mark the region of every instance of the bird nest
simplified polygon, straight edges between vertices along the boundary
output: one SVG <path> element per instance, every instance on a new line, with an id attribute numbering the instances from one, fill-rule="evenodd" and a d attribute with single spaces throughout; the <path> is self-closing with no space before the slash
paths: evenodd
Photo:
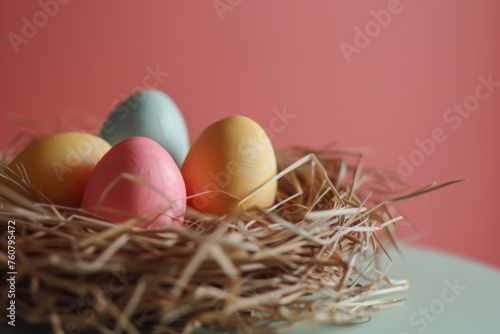
<path id="1" fill-rule="evenodd" d="M 313 152 L 299 147 L 277 151 L 279 168 L 276 204 L 267 210 L 253 209 L 232 215 L 208 216 L 188 208 L 183 226 L 151 231 L 133 227 L 139 217 L 117 224 L 89 214 L 83 210 L 33 202 L 0 185 L 0 268 L 6 280 L 13 271 L 15 276 L 15 302 L 17 319 L 30 324 L 50 324 L 54 333 L 74 332 L 127 333 L 141 333 L 146 326 L 156 333 L 184 333 L 212 329 L 232 329 L 245 333 L 277 331 L 306 322 L 342 323 L 367 319 L 367 314 L 396 305 L 402 301 L 381 297 L 382 293 L 407 288 L 407 282 L 388 279 L 384 268 L 375 267 L 378 257 L 389 257 L 386 248 L 397 243 L 393 233 L 396 222 L 403 218 L 395 214 L 393 203 L 437 188 L 429 186 L 403 197 L 393 189 L 394 182 L 404 187 L 404 182 L 396 175 L 376 169 L 362 169 L 363 155 L 329 149 Z M 8 305 L 10 284 L 0 286 L 2 305 Z"/>

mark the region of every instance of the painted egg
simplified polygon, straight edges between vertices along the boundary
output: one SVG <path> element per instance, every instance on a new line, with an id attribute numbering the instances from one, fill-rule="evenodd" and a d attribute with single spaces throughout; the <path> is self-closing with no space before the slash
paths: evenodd
<path id="1" fill-rule="evenodd" d="M 271 206 L 274 202 L 277 190 L 277 181 L 264 185 L 277 174 L 277 165 L 275 153 L 269 138 L 262 127 L 254 121 L 244 116 L 233 116 L 221 120 L 213 124 L 204 130 L 194 142 L 181 169 L 185 181 L 188 198 L 188 205 L 200 211 L 219 215 L 239 212 L 254 207 L 265 208 Z"/>
<path id="2" fill-rule="evenodd" d="M 130 137 L 139 136 L 150 138 L 160 144 L 164 149 L 168 151 L 179 167 L 181 166 L 189 150 L 189 137 L 186 125 L 183 117 L 179 109 L 172 99 L 164 93 L 158 90 L 145 90 L 129 97 L 124 101 L 114 110 L 105 123 L 99 135 L 112 145 L 114 145 Z"/>
<path id="3" fill-rule="evenodd" d="M 52 136 L 38 139 L 19 153 L 9 165 L 11 172 L 7 172 L 11 180 L 2 180 L 4 184 L 24 195 L 43 202 L 48 202 L 62 206 L 79 207 L 89 178 L 97 163 L 111 147 L 107 142 L 96 136 L 83 133 L 63 133 Z"/>
<path id="4" fill-rule="evenodd" d="M 82 202 L 82 208 L 116 222 L 122 222 L 132 217 L 145 216 L 134 226 L 151 229 L 178 225 L 182 223 L 186 205 L 186 192 L 184 182 L 179 169 L 169 153 L 153 140 L 143 137 L 132 137 L 114 145 L 101 160 L 91 175 Z"/>

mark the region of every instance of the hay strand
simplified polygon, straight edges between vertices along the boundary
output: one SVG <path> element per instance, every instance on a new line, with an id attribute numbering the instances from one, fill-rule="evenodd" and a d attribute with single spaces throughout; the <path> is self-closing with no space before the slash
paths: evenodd
<path id="1" fill-rule="evenodd" d="M 101 333 L 140 333 L 141 326 L 152 325 L 155 333 L 189 333 L 211 328 L 275 332 L 308 322 L 334 324 L 355 321 L 366 321 L 369 314 L 402 303 L 402 299 L 384 298 L 386 294 L 407 289 L 407 281 L 389 279 L 387 268 L 376 268 L 374 264 L 380 256 L 389 256 L 386 248 L 393 244 L 399 249 L 391 227 L 401 220 L 393 203 L 450 185 L 458 181 L 426 187 L 404 196 L 387 183 L 387 177 L 396 180 L 401 189 L 407 189 L 404 181 L 385 171 L 363 168 L 363 155 L 350 152 L 337 151 L 329 148 L 313 152 L 302 147 L 278 151 L 279 173 L 271 182 L 278 179 L 279 187 L 276 204 L 267 210 L 251 209 L 238 214 L 219 217 L 205 215 L 188 208 L 183 226 L 166 228 L 154 231 L 135 228 L 132 224 L 145 217 L 134 217 L 120 225 L 89 214 L 81 210 L 40 203 L 25 198 L 0 184 L 0 232 L 6 236 L 8 220 L 16 220 L 16 289 L 18 317 L 31 324 L 51 324 L 54 333 L 62 333 L 68 324 L 86 330 L 94 330 Z M 1 238 L 0 269 L 6 273 L 8 259 L 6 238 Z M 2 287 L 2 302 L 6 302 L 6 287 Z M 270 323 L 281 320 L 280 327 Z"/>

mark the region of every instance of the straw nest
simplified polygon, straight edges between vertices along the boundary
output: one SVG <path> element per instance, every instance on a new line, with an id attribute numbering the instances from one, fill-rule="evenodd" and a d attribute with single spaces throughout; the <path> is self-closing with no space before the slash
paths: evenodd
<path id="1" fill-rule="evenodd" d="M 233 329 L 243 333 L 280 330 L 309 321 L 313 322 L 340 323 L 367 319 L 367 314 L 398 304 L 401 300 L 374 298 L 384 292 L 405 289 L 408 282 L 391 280 L 374 265 L 378 256 L 388 256 L 385 246 L 396 243 L 393 233 L 394 224 L 403 217 L 394 214 L 393 202 L 441 187 L 428 186 L 406 196 L 397 195 L 392 187 L 395 181 L 404 188 L 404 182 L 396 175 L 376 169 L 362 170 L 363 155 L 327 149 L 314 152 L 300 148 L 291 148 L 277 152 L 279 164 L 279 189 L 275 206 L 265 211 L 253 209 L 233 216 L 210 217 L 188 209 L 184 226 L 155 231 L 133 228 L 136 218 L 120 225 L 91 216 L 81 210 L 31 202 L 0 186 L 0 265 L 2 274 L 9 272 L 8 235 L 8 221 L 15 221 L 16 317 L 30 324 L 50 324 L 54 333 L 74 332 L 141 333 L 142 326 L 148 326 L 156 333 L 184 333 L 211 328 Z M 1 304 L 6 306 L 8 285 L 1 283 Z M 279 320 L 280 327 L 270 323 Z"/>

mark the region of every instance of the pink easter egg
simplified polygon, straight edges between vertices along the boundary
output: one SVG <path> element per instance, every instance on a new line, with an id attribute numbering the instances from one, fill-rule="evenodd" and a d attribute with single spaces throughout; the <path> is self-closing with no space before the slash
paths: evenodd
<path id="1" fill-rule="evenodd" d="M 122 222 L 130 218 L 148 214 L 147 218 L 140 221 L 134 226 L 150 229 L 181 225 L 183 221 L 186 205 L 186 191 L 183 178 L 174 160 L 166 150 L 153 140 L 143 137 L 132 137 L 116 144 L 101 159 L 90 176 L 82 201 L 82 208 L 115 222 Z M 157 212 L 150 214 L 153 210 L 158 210 Z"/>

